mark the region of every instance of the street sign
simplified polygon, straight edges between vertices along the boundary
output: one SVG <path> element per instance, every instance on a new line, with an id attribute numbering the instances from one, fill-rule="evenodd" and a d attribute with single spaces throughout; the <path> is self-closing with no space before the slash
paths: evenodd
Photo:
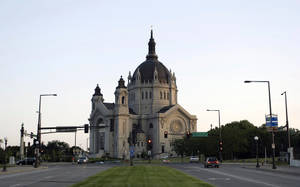
<path id="1" fill-rule="evenodd" d="M 66 127 L 62 126 L 58 126 L 60 127 L 56 127 L 56 132 L 76 132 L 77 130 L 77 128 L 75 127 L 70 127 L 64 126 Z"/>
<path id="2" fill-rule="evenodd" d="M 208 132 L 192 132 L 192 137 L 208 137 Z"/>
<path id="3" fill-rule="evenodd" d="M 266 117 L 266 127 L 268 131 L 277 131 L 278 127 L 278 115 L 274 114 L 272 114 L 272 117 L 269 115 L 264 116 Z"/>

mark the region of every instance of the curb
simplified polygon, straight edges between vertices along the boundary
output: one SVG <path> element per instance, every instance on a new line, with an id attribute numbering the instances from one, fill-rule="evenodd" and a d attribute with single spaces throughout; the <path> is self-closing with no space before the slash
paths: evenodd
<path id="1" fill-rule="evenodd" d="M 261 168 L 263 167 L 258 168 L 254 167 L 256 166 L 252 167 L 246 166 L 242 166 L 242 168 L 256 170 L 265 171 L 275 173 L 287 174 L 291 175 L 298 176 L 300 175 L 300 169 L 299 172 L 294 171 L 290 171 L 282 170 L 281 169 L 277 167 L 277 169 L 267 168 Z"/>

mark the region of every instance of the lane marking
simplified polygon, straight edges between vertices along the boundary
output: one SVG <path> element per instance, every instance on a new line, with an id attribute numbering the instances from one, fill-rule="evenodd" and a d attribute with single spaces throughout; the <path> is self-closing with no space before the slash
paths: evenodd
<path id="1" fill-rule="evenodd" d="M 226 180 L 227 181 L 231 179 L 229 178 L 209 178 L 206 180 Z"/>
<path id="2" fill-rule="evenodd" d="M 53 176 L 48 176 L 44 177 L 44 179 L 49 179 L 55 177 Z"/>
<path id="3" fill-rule="evenodd" d="M 10 187 L 22 186 L 20 185 L 22 184 L 13 184 L 15 185 L 10 185 Z"/>
<path id="4" fill-rule="evenodd" d="M 224 175 L 228 177 L 234 178 L 245 181 L 254 183 L 259 184 L 260 184 L 273 187 L 279 187 L 279 186 L 264 182 L 256 180 L 257 179 L 252 179 L 238 176 L 226 173 L 221 172 L 214 170 L 205 169 L 197 167 L 191 167 L 195 169 L 204 171 L 213 173 L 215 174 Z"/>

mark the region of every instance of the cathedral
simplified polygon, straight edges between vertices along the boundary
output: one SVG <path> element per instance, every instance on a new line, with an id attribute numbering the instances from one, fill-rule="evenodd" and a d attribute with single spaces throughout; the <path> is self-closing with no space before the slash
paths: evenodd
<path id="1" fill-rule="evenodd" d="M 89 120 L 90 126 L 90 156 L 95 157 L 108 156 L 118 158 L 129 159 L 130 155 L 139 158 L 150 150 L 152 157 L 159 158 L 163 155 L 175 154 L 172 148 L 172 142 L 176 139 L 182 139 L 187 133 L 197 132 L 197 120 L 196 116 L 191 114 L 178 104 L 177 97 L 178 89 L 177 89 L 175 73 L 168 70 L 158 59 L 155 48 L 156 44 L 153 37 L 153 32 L 151 29 L 151 35 L 148 44 L 148 53 L 145 61 L 140 64 L 135 70 L 133 74 L 129 72 L 127 85 L 121 75 L 114 93 L 115 97 L 114 103 L 104 102 L 104 98 L 98 85 L 97 86 L 91 100 L 92 102 L 92 109 Z"/>

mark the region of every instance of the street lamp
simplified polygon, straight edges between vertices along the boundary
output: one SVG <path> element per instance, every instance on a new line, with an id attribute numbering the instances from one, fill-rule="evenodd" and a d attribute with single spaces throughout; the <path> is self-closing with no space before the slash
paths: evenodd
<path id="1" fill-rule="evenodd" d="M 3 171 L 4 173 L 7 169 L 6 168 L 6 153 L 7 141 L 8 141 L 7 137 L 4 138 L 5 146 L 4 159 Z"/>
<path id="2" fill-rule="evenodd" d="M 207 111 L 217 111 L 218 113 L 219 128 L 219 152 L 220 162 L 222 162 L 222 145 L 223 147 L 222 143 L 223 145 L 221 132 L 220 121 L 220 110 L 213 110 L 207 109 Z"/>
<path id="3" fill-rule="evenodd" d="M 270 82 L 268 81 L 253 81 L 247 80 L 243 82 L 246 83 L 250 83 L 254 82 L 263 83 L 267 83 L 268 85 L 268 90 L 269 100 L 269 104 L 270 120 L 270 124 L 272 124 L 272 114 L 271 99 L 270 86 Z M 272 127 L 272 148 L 273 152 L 272 157 L 272 169 L 276 169 L 275 162 L 275 149 L 274 134 L 274 130 Z"/>
<path id="4" fill-rule="evenodd" d="M 281 95 L 285 95 L 285 102 L 286 116 L 286 124 L 287 130 L 288 144 L 288 150 L 291 146 L 290 137 L 289 127 L 288 116 L 287 99 L 287 94 L 285 90 Z M 288 163 L 290 163 L 290 153 L 288 153 Z"/>
<path id="5" fill-rule="evenodd" d="M 38 167 L 39 163 L 39 154 L 41 143 L 41 98 L 44 96 L 57 96 L 57 94 L 41 94 L 39 98 L 39 103 L 38 120 L 37 137 L 37 143 L 38 143 L 37 147 L 35 151 L 35 156 L 36 160 L 34 166 L 36 168 Z"/>
<path id="6" fill-rule="evenodd" d="M 257 160 L 256 168 L 259 168 L 260 166 L 258 160 L 258 143 L 259 137 L 257 136 L 255 136 L 254 139 L 256 142 L 256 162 Z"/>

